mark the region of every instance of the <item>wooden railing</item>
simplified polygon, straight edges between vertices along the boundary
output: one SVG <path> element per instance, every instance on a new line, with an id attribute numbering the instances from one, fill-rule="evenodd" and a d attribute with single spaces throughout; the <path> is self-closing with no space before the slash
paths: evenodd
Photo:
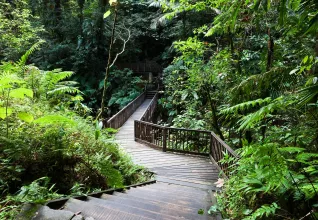
<path id="1" fill-rule="evenodd" d="M 136 141 L 144 143 L 153 147 L 160 147 L 164 151 L 169 151 L 189 153 L 203 155 L 207 155 L 208 157 L 211 143 L 210 132 L 208 131 L 193 130 L 176 128 L 165 127 L 148 122 L 137 120 L 135 120 L 135 139 Z"/>
<path id="2" fill-rule="evenodd" d="M 158 94 L 157 92 L 150 104 L 140 120 L 135 120 L 134 124 L 135 134 L 135 141 L 140 142 L 152 147 L 160 148 L 164 151 L 169 151 L 200 155 L 210 156 L 211 160 L 215 163 L 220 171 L 226 176 L 230 175 L 229 167 L 234 164 L 238 157 L 238 155 L 221 139 L 213 132 L 209 131 L 177 128 L 163 126 L 152 123 L 153 118 L 156 107 L 157 107 Z M 228 162 L 223 162 L 224 157 L 229 157 Z"/>
<path id="3" fill-rule="evenodd" d="M 110 127 L 116 129 L 120 128 L 128 119 L 143 102 L 145 99 L 146 92 L 144 92 L 140 95 L 117 113 L 108 120 L 106 124 L 106 127 Z"/>
<path id="4" fill-rule="evenodd" d="M 210 131 L 176 128 L 163 126 L 152 123 L 157 105 L 158 97 L 158 93 L 156 93 L 150 103 L 140 120 L 135 120 L 134 124 L 135 140 L 150 146 L 160 148 L 164 151 L 170 151 L 209 156 L 219 169 L 226 176 L 230 176 L 229 167 L 234 164 L 238 157 L 238 155 L 222 140 L 214 133 Z M 146 98 L 146 92 L 144 92 L 115 115 L 107 121 L 107 127 L 111 127 L 116 129 L 122 126 L 135 111 L 143 102 Z M 225 156 L 229 158 L 226 163 L 222 162 Z"/>
<path id="5" fill-rule="evenodd" d="M 156 93 L 151 101 L 151 102 L 146 110 L 140 120 L 143 121 L 151 122 L 157 106 L 158 97 L 158 93 Z"/>
<path id="6" fill-rule="evenodd" d="M 225 176 L 230 176 L 230 172 L 229 167 L 235 164 L 235 163 L 239 158 L 239 157 L 234 150 L 230 147 L 220 138 L 213 132 L 211 132 L 211 143 L 209 153 L 210 158 L 214 163 L 218 165 L 219 170 L 224 172 Z M 221 161 L 225 158 L 223 157 L 229 157 L 228 162 L 224 163 Z"/>

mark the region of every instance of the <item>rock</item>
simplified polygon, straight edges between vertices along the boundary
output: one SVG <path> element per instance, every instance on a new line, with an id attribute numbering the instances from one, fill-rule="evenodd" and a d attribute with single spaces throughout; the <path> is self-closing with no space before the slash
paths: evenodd
<path id="1" fill-rule="evenodd" d="M 28 204 L 24 204 L 22 208 L 21 213 L 16 216 L 16 220 L 28 220 L 32 219 L 32 217 L 36 214 L 37 210 L 41 208 L 42 206 L 43 205 L 36 204 L 26 203 Z"/>
<path id="2" fill-rule="evenodd" d="M 62 210 L 58 210 L 50 209 L 50 208 L 46 206 L 42 206 L 37 212 L 37 215 L 33 218 L 31 219 L 36 220 L 69 220 L 73 218 L 74 214 L 73 212 Z"/>

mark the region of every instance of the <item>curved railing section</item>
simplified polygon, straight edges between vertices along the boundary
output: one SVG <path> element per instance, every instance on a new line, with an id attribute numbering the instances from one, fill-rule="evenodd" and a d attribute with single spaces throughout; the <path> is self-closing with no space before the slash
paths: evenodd
<path id="1" fill-rule="evenodd" d="M 229 167 L 233 165 L 238 158 L 238 156 L 233 149 L 232 149 L 221 139 L 213 132 L 209 131 L 167 127 L 152 123 L 153 117 L 157 106 L 158 94 L 157 92 L 140 120 L 134 120 L 135 137 L 135 141 L 142 143 L 155 148 L 160 148 L 164 151 L 169 151 L 186 153 L 199 155 L 210 156 L 211 160 L 215 163 L 220 171 L 222 171 L 225 176 L 229 176 L 230 172 Z M 227 162 L 223 162 L 224 156 L 228 157 Z"/>
<path id="2" fill-rule="evenodd" d="M 109 119 L 106 123 L 106 127 L 110 127 L 116 129 L 120 128 L 144 101 L 146 96 L 146 92 L 144 92 L 137 97 L 137 98 L 132 101 L 117 113 Z"/>
<path id="3" fill-rule="evenodd" d="M 151 122 L 153 118 L 155 111 L 157 107 L 158 96 L 158 92 L 157 92 L 152 99 L 148 107 L 142 116 L 140 120 L 143 121 Z"/>

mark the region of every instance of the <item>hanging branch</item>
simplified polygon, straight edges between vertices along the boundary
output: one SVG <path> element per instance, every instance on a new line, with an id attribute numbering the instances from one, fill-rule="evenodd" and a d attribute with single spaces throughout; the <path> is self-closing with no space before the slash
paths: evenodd
<path id="1" fill-rule="evenodd" d="M 131 34 L 130 30 L 126 28 L 127 32 L 128 32 L 128 36 L 126 40 L 122 38 L 119 34 L 119 38 L 123 41 L 123 47 L 121 51 L 122 52 L 117 53 L 113 61 L 110 65 L 111 68 L 115 63 L 119 55 L 121 55 L 125 50 L 126 45 L 129 40 L 130 40 Z"/>
<path id="2" fill-rule="evenodd" d="M 102 96 L 101 109 L 101 110 L 96 119 L 99 120 L 104 113 L 105 111 L 105 103 L 107 87 L 107 82 L 109 74 L 110 67 L 111 61 L 111 55 L 112 49 L 114 42 L 115 31 L 116 27 L 117 15 L 117 5 L 116 3 L 114 12 L 115 12 L 113 23 L 111 39 L 109 50 L 108 59 L 104 81 L 104 87 Z"/>

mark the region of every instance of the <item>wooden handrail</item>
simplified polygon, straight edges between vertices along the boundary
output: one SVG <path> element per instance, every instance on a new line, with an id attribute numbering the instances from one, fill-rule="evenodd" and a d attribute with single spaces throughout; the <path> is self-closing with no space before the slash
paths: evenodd
<path id="1" fill-rule="evenodd" d="M 148 122 L 152 121 L 155 110 L 156 110 L 158 98 L 158 92 L 157 92 L 152 99 L 149 105 L 146 110 L 142 116 L 140 120 L 143 121 L 148 121 Z"/>
<path id="2" fill-rule="evenodd" d="M 156 92 L 149 105 L 139 120 L 135 120 L 134 123 L 135 140 L 153 147 L 160 148 L 164 151 L 170 151 L 209 156 L 213 162 L 217 165 L 218 169 L 223 172 L 224 176 L 229 176 L 230 174 L 229 167 L 232 166 L 239 157 L 234 150 L 230 147 L 212 131 L 180 128 L 168 127 L 163 126 L 152 123 L 158 100 L 158 92 Z M 142 103 L 146 98 L 146 91 L 145 91 L 116 114 L 107 121 L 107 126 L 117 129 L 122 126 L 133 113 Z M 222 162 L 225 154 L 234 159 L 227 163 Z"/>
<path id="3" fill-rule="evenodd" d="M 158 93 L 156 93 L 140 120 L 134 120 L 135 137 L 135 141 L 140 142 L 152 147 L 160 148 L 164 151 L 170 151 L 201 155 L 210 156 L 211 160 L 216 164 L 218 168 L 224 175 L 226 177 L 230 175 L 229 167 L 232 166 L 239 157 L 234 150 L 230 147 L 212 131 L 167 127 L 152 123 L 152 121 L 156 106 L 157 108 Z M 234 158 L 228 163 L 222 162 L 225 154 L 228 154 L 229 157 Z"/>
<path id="4" fill-rule="evenodd" d="M 106 123 L 106 127 L 110 127 L 116 129 L 120 128 L 128 119 L 143 102 L 145 99 L 146 92 L 144 92 L 141 94 L 127 105 L 117 113 L 109 119 Z"/>

